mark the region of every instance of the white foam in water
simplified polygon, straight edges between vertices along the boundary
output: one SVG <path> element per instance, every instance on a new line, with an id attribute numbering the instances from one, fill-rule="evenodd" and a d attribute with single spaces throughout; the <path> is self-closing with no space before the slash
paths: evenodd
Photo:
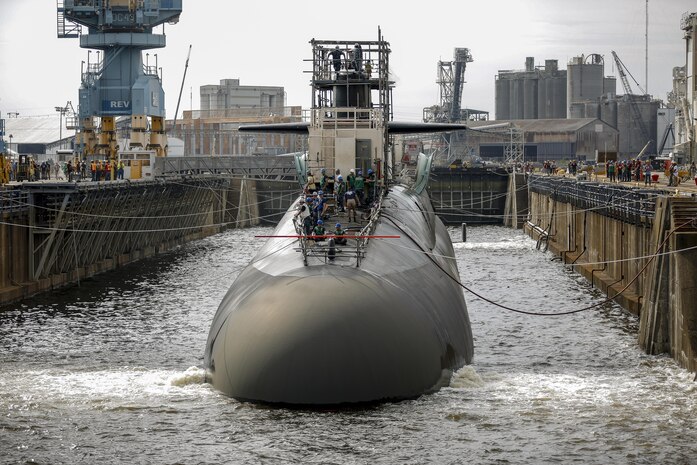
<path id="1" fill-rule="evenodd" d="M 205 384 L 206 370 L 193 366 L 182 372 L 167 370 L 148 370 L 136 367 L 126 367 L 116 371 L 68 372 L 45 371 L 20 373 L 17 378 L 24 378 L 17 383 L 24 385 L 23 393 L 35 399 L 49 399 L 70 402 L 93 402 L 129 400 L 136 398 L 176 395 L 195 386 Z"/>
<path id="2" fill-rule="evenodd" d="M 453 245 L 454 249 L 477 250 L 521 250 L 535 247 L 535 243 L 528 240 L 518 240 L 514 241 L 486 242 L 455 242 Z"/>
<path id="3" fill-rule="evenodd" d="M 169 384 L 173 386 L 180 387 L 188 386 L 189 385 L 202 384 L 206 382 L 206 370 L 198 367 L 193 366 L 188 368 L 185 372 L 169 377 Z"/>
<path id="4" fill-rule="evenodd" d="M 454 373 L 450 383 L 450 387 L 455 388 L 478 388 L 482 387 L 486 384 L 471 365 L 467 365 Z"/>

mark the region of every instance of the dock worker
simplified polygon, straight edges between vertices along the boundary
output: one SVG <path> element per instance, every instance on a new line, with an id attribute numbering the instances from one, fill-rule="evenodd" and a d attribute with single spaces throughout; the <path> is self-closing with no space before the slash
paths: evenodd
<path id="1" fill-rule="evenodd" d="M 677 176 L 678 171 L 677 167 L 677 163 L 673 162 L 672 163 L 669 167 L 669 179 L 668 186 L 676 186 L 679 184 Z"/>
<path id="2" fill-rule="evenodd" d="M 652 178 L 652 170 L 651 163 L 647 161 L 644 165 L 644 177 L 645 185 L 649 185 L 650 186 L 652 181 L 651 176 Z"/>

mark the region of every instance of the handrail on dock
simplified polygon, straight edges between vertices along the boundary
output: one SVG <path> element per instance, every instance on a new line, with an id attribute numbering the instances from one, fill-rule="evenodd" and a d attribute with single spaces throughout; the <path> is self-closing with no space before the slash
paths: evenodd
<path id="1" fill-rule="evenodd" d="M 655 214 L 656 190 L 620 185 L 609 185 L 605 183 L 591 182 L 582 182 L 572 179 L 533 175 L 530 179 L 528 186 L 531 191 L 537 193 L 549 196 L 559 201 L 570 204 L 584 210 L 593 210 L 602 215 L 626 221 L 633 224 L 651 226 Z"/>
<path id="2" fill-rule="evenodd" d="M 550 238 L 549 232 L 545 230 L 539 226 L 535 224 L 530 221 L 525 222 L 525 226 L 529 228 L 533 231 L 539 235 L 536 245 L 536 249 L 540 251 L 542 243 L 546 244 L 543 252 L 547 251 L 549 244 L 549 236 Z"/>

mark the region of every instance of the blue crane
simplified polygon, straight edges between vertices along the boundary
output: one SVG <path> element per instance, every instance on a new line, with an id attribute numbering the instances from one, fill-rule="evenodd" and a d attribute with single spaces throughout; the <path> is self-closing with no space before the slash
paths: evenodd
<path id="1" fill-rule="evenodd" d="M 143 51 L 166 47 L 165 33 L 155 34 L 154 28 L 163 24 L 178 22 L 182 9 L 182 0 L 57 0 L 57 34 L 59 38 L 80 38 L 80 47 L 97 51 L 95 61 L 90 51 L 86 66 L 83 65 L 79 94 L 77 147 L 83 156 L 103 156 L 113 161 L 117 159 L 118 145 L 116 139 L 116 118 L 126 116 L 131 118 L 130 148 L 141 148 L 155 151 L 159 157 L 166 155 L 165 114 L 165 99 L 156 58 L 152 64 L 148 55 L 143 62 Z M 101 119 L 101 127 L 95 126 L 95 118 Z"/>

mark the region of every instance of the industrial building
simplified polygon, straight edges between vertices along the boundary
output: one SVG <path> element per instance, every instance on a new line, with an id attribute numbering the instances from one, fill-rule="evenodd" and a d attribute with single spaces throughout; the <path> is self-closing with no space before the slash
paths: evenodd
<path id="1" fill-rule="evenodd" d="M 623 95 L 613 98 L 608 98 L 604 96 L 593 102 L 577 102 L 572 104 L 570 108 L 570 114 L 572 118 L 598 118 L 616 128 L 619 133 L 619 155 L 623 158 L 637 156 L 647 144 L 651 141 L 646 150 L 646 154 L 656 154 L 658 131 L 658 113 L 661 106 L 659 101 L 654 99 L 647 95 Z M 641 115 L 641 119 L 636 117 L 637 112 Z"/>
<path id="2" fill-rule="evenodd" d="M 261 86 L 242 86 L 239 79 L 224 79 L 220 81 L 220 85 L 206 85 L 200 87 L 200 107 L 202 111 L 224 110 L 234 108 L 261 108 L 273 111 L 285 107 L 285 92 L 283 87 Z"/>
<path id="3" fill-rule="evenodd" d="M 285 91 L 283 87 L 261 86 L 241 86 L 239 79 L 225 79 L 220 81 L 220 85 L 205 85 L 200 88 L 201 111 L 183 111 L 183 117 L 175 123 L 168 120 L 169 134 L 184 140 L 184 154 L 188 156 L 205 155 L 232 155 L 236 154 L 249 155 L 259 154 L 274 155 L 304 150 L 307 140 L 306 136 L 291 134 L 240 134 L 237 130 L 241 124 L 294 122 L 302 120 L 302 110 L 300 106 L 285 107 Z"/>
<path id="4" fill-rule="evenodd" d="M 65 125 L 65 120 L 60 115 L 33 116 L 17 116 L 5 119 L 5 135 L 9 152 L 14 154 L 31 155 L 36 159 L 40 161 L 55 158 L 57 150 L 70 150 L 74 148 L 74 131 L 68 131 Z"/>
<path id="5" fill-rule="evenodd" d="M 662 103 L 648 95 L 635 95 L 629 87 L 624 66 L 613 51 L 624 89 L 626 94 L 618 96 L 616 92 L 617 78 L 605 75 L 605 59 L 599 54 L 584 55 L 573 57 L 567 65 L 567 70 L 559 70 L 557 60 L 546 60 L 544 67 L 536 66 L 532 57 L 527 57 L 525 71 L 500 71 L 496 78 L 496 120 L 522 120 L 551 118 L 598 119 L 617 129 L 619 136 L 617 154 L 620 158 L 633 157 L 639 154 L 649 142 L 644 153 L 655 154 L 659 137 L 663 135 L 663 128 L 658 128 L 658 113 Z"/>
<path id="6" fill-rule="evenodd" d="M 619 134 L 616 128 L 601 120 L 592 118 L 566 119 L 530 119 L 503 121 L 496 121 L 496 127 L 508 123 L 523 132 L 523 162 L 542 162 L 546 160 L 577 160 L 602 161 L 617 158 Z M 507 144 L 510 143 L 508 134 L 505 130 L 501 131 L 486 129 L 492 126 L 491 122 L 469 122 L 468 124 L 473 130 L 467 131 L 467 139 L 468 147 L 485 159 L 503 161 Z"/>

